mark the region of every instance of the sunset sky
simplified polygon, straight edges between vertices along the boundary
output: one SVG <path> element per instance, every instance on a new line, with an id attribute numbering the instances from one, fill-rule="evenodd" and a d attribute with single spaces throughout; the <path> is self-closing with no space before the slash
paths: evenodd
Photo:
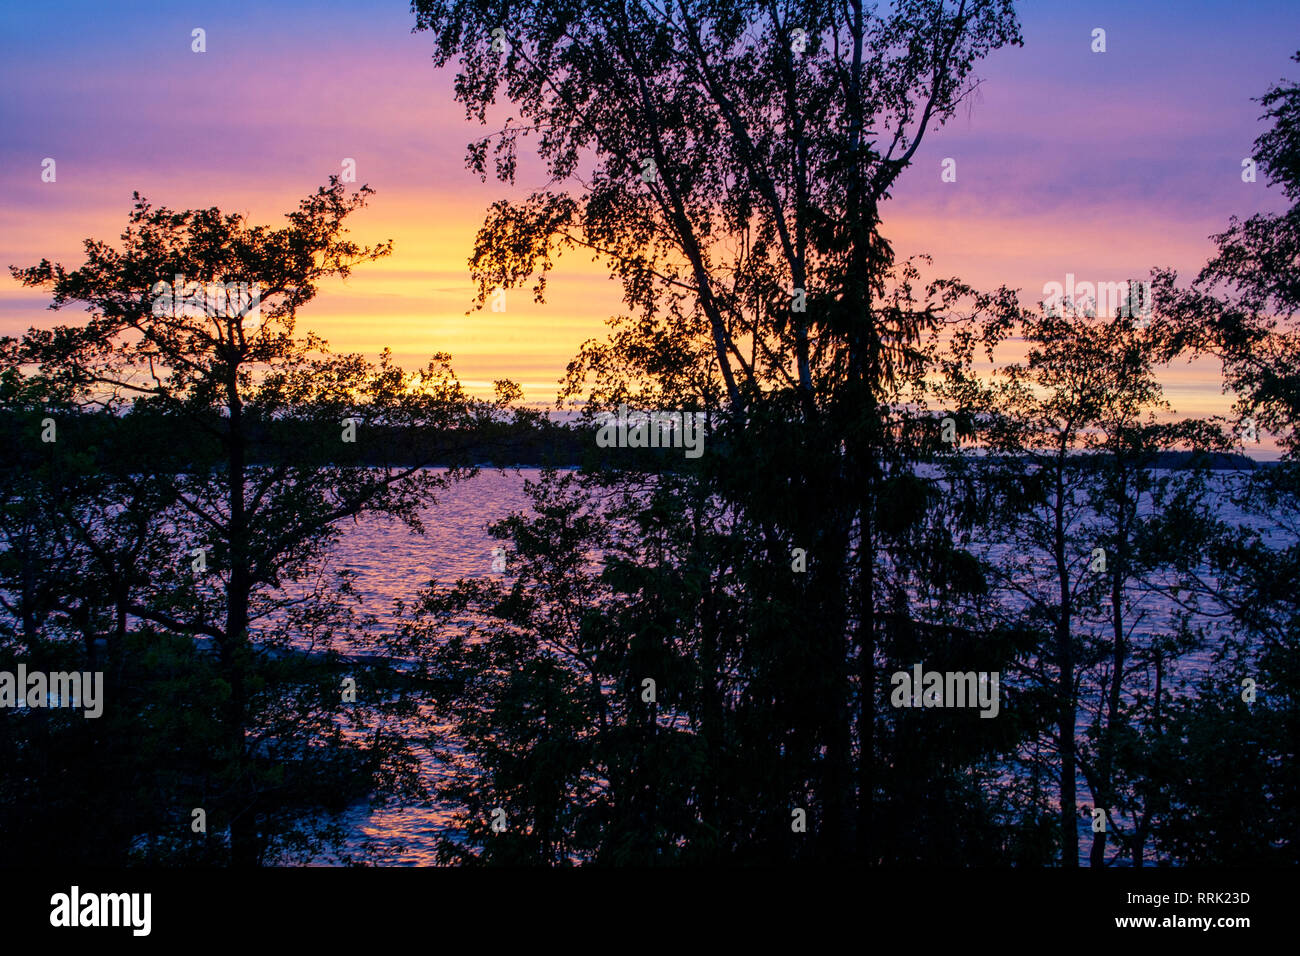
<path id="1" fill-rule="evenodd" d="M 86 236 L 117 242 L 135 190 L 170 208 L 220 206 L 272 224 L 354 156 L 360 182 L 377 189 L 372 204 L 349 221 L 358 242 L 395 241 L 394 255 L 322 290 L 299 318 L 340 350 L 374 353 L 387 344 L 409 366 L 435 351 L 450 351 L 461 380 L 480 392 L 501 376 L 518 381 L 530 401 L 551 403 L 566 363 L 621 305 L 618 286 L 584 256 L 562 259 L 544 307 L 526 291 L 511 292 L 507 312 L 465 314 L 472 302 L 467 260 L 486 206 L 509 193 L 493 179 L 484 184 L 464 168 L 464 145 L 480 132 L 452 97 L 452 73 L 432 68 L 430 35 L 410 32 L 415 18 L 402 3 L 327 3 L 59 3 L 7 5 L 0 14 L 0 67 L 5 95 L 0 107 L 0 265 L 31 265 L 43 257 L 75 266 Z M 1300 45 L 1300 5 L 1293 1 L 1144 3 L 1028 3 L 1020 7 L 1025 46 L 998 51 L 977 68 L 983 83 L 968 108 L 927 139 L 885 212 L 885 231 L 900 254 L 930 253 L 937 271 L 989 288 L 1007 282 L 1035 301 L 1048 281 L 1117 281 L 1170 265 L 1189 277 L 1203 264 L 1230 216 L 1284 208 L 1277 190 L 1241 181 L 1241 162 L 1263 128 L 1254 98 L 1299 67 L 1287 59 Z M 1215 366 L 1175 368 L 1166 378 L 1168 398 L 1185 414 L 1224 410 Z M 0 335 L 61 321 L 41 291 L 21 289 L 6 273 L 0 280 Z M 545 183 L 536 164 L 521 167 L 519 194 Z M 206 29 L 207 53 L 191 53 L 191 29 Z M 1091 53 L 1091 30 L 1106 29 L 1107 53 Z M 957 182 L 940 182 L 943 158 L 957 160 Z M 57 183 L 40 181 L 44 157 L 57 160 Z"/>

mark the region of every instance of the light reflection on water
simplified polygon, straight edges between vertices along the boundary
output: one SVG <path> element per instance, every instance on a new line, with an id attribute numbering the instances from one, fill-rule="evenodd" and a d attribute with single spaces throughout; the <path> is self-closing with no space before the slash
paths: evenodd
<path id="1" fill-rule="evenodd" d="M 334 567 L 355 572 L 355 588 L 364 601 L 364 610 L 376 616 L 384 628 L 394 624 L 393 606 L 397 598 L 411 604 L 420 588 L 433 581 L 445 586 L 458 580 L 492 576 L 492 549 L 502 543 L 491 537 L 487 526 L 514 511 L 528 511 L 529 500 L 524 491 L 524 480 L 536 480 L 542 472 L 536 468 L 498 470 L 485 467 L 477 476 L 446 488 L 435 505 L 422 512 L 425 535 L 416 535 L 401 523 L 369 516 L 348 527 L 333 560 Z M 449 808 L 441 806 L 388 806 L 373 810 L 363 804 L 344 814 L 344 822 L 355 834 L 347 848 L 356 853 L 364 841 L 379 850 L 378 862 L 391 865 L 435 865 L 434 850 L 440 836 L 453 835 Z M 419 733 L 410 743 L 421 760 L 421 778 L 431 792 L 445 771 Z M 443 728 L 435 727 L 432 732 L 440 735 Z"/>

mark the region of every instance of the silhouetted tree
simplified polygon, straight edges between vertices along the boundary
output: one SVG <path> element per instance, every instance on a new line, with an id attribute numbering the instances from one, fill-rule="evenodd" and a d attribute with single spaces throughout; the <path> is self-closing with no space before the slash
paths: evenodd
<path id="1" fill-rule="evenodd" d="M 1300 578 L 1300 339 L 1300 292 L 1296 268 L 1300 249 L 1300 85 L 1288 81 L 1270 88 L 1261 99 L 1270 127 L 1255 142 L 1254 156 L 1272 186 L 1279 186 L 1292 205 L 1285 212 L 1232 220 L 1227 231 L 1214 237 L 1218 252 L 1188 287 L 1180 288 L 1174 271 L 1155 273 L 1156 304 L 1161 315 L 1179 333 L 1176 345 L 1221 358 L 1228 388 L 1238 397 L 1239 438 L 1248 449 L 1271 431 L 1283 450 L 1282 461 L 1240 485 L 1230 499 L 1247 520 L 1226 523 L 1201 542 L 1211 567 L 1207 587 L 1233 618 L 1245 639 L 1243 647 L 1206 687 L 1206 699 L 1180 713 L 1183 734 L 1202 739 L 1214 725 L 1257 753 L 1258 772 L 1200 776 L 1212 789 L 1201 796 L 1181 787 L 1172 798 L 1191 815 L 1219 820 L 1226 811 L 1258 822 L 1262 814 L 1276 825 L 1270 847 L 1260 849 L 1260 858 L 1296 860 L 1295 834 L 1300 820 L 1300 776 L 1293 757 L 1300 734 L 1300 705 L 1295 694 L 1300 676 L 1300 603 L 1294 583 Z M 1221 832 L 1191 826 L 1173 841 L 1179 852 L 1194 860 L 1238 859 Z M 1259 684 L 1259 700 L 1248 707 L 1239 699 L 1245 679 Z M 1261 778 L 1267 790 L 1267 813 L 1257 791 Z"/>
<path id="2" fill-rule="evenodd" d="M 137 199 L 120 249 L 88 240 L 85 264 L 73 271 L 47 261 L 13 273 L 24 285 L 50 287 L 56 308 L 78 300 L 92 313 L 85 325 L 32 330 L 9 349 L 8 380 L 72 403 L 103 406 L 147 442 L 105 477 L 94 479 L 83 461 L 69 489 L 54 482 L 39 490 L 58 537 L 53 557 L 74 562 L 113 619 L 109 657 L 119 654 L 128 618 L 139 632 L 183 636 L 192 646 L 169 667 L 197 667 L 193 646 L 211 648 L 216 692 L 195 702 L 207 711 L 203 738 L 212 755 L 183 789 L 206 789 L 215 831 L 229 830 L 229 861 L 249 866 L 308 837 L 304 805 L 337 809 L 376 781 L 391 783 L 409 770 L 398 739 L 377 732 L 368 748 L 344 737 L 349 722 L 365 728 L 375 709 L 342 703 L 340 645 L 357 630 L 349 583 L 330 571 L 329 556 L 344 520 L 365 514 L 387 515 L 420 530 L 420 511 L 436 491 L 470 472 L 458 467 L 443 475 L 423 467 L 455 450 L 456 434 L 492 412 L 465 399 L 442 354 L 416 374 L 356 355 L 332 355 L 317 336 L 294 337 L 298 309 L 315 297 L 319 282 L 387 254 L 390 246 L 361 247 L 348 239 L 342 221 L 366 202 L 368 187 L 349 195 L 335 177 L 273 229 L 215 209 L 174 212 Z M 55 455 L 86 456 L 73 416 Z M 188 793 L 152 794 L 188 809 Z M 162 726 L 172 714 L 164 709 L 153 730 L 164 736 L 177 733 Z M 19 485 L 15 496 L 26 501 L 33 488 Z"/>
<path id="3" fill-rule="evenodd" d="M 950 454 L 947 471 L 976 516 L 974 533 L 983 538 L 985 568 L 1002 600 L 1001 615 L 1043 632 L 1042 646 L 1023 675 L 1054 709 L 1052 741 L 1060 794 L 1059 831 L 1062 865 L 1078 865 L 1078 785 L 1085 780 L 1096 807 L 1106 812 L 1106 830 L 1094 834 L 1090 864 L 1104 866 L 1107 835 L 1121 826 L 1113 812 L 1133 795 L 1120 796 L 1118 750 L 1133 732 L 1132 682 L 1145 667 L 1146 643 L 1177 623 L 1156 620 L 1143 606 L 1175 589 L 1159 572 L 1178 559 L 1145 544 L 1167 503 L 1180 502 L 1184 520 L 1192 513 L 1187 504 L 1204 494 L 1204 468 L 1161 477 L 1155 470 L 1162 453 L 1178 449 L 1223 450 L 1228 442 L 1209 421 L 1160 422 L 1156 415 L 1168 409 L 1155 374 L 1167 354 L 1166 332 L 1123 310 L 1114 318 L 1098 318 L 1090 306 L 1069 305 L 1024 313 L 1014 327 L 998 323 L 956 337 L 941 394 L 952 402 L 953 412 L 974 430 L 985 454 Z M 993 376 L 979 373 L 974 361 L 981 344 L 991 360 L 1004 335 L 1013 333 L 1028 345 L 1025 360 L 998 365 Z M 1081 742 L 1079 724 L 1081 710 L 1091 718 Z"/>
<path id="4" fill-rule="evenodd" d="M 417 27 L 435 35 L 435 63 L 462 60 L 456 95 L 482 120 L 503 90 L 522 119 L 470 146 L 470 166 L 486 178 L 491 149 L 498 177 L 512 181 L 521 142 L 532 135 L 554 181 L 576 184 L 573 192 L 549 191 L 492 206 L 470 262 L 484 302 L 494 287 L 535 283 L 540 299 L 557 250 L 591 250 L 620 278 L 632 316 L 616 318 L 609 343 L 589 343 L 571 365 L 564 399 L 586 394 L 589 413 L 627 402 L 641 408 L 703 408 L 711 413 L 710 441 L 687 500 L 717 495 L 724 507 L 700 532 L 715 539 L 699 556 L 711 568 L 699 591 L 700 731 L 715 780 L 701 784 L 707 814 L 722 800 L 787 807 L 786 781 L 809 796 L 811 842 L 822 856 L 870 855 L 878 637 L 887 627 L 877 602 L 904 586 L 876 568 L 888 539 L 907 536 L 894 505 L 908 495 L 919 450 L 891 413 L 924 373 L 917 342 L 952 302 L 915 300 L 909 268 L 896 268 L 877 211 L 929 128 L 949 118 L 972 87 L 971 69 L 989 51 L 1020 40 L 1009 2 L 899 2 L 884 10 L 840 4 L 598 3 L 577 7 L 417 1 Z M 745 620 L 738 646 L 725 617 L 735 599 L 773 606 L 772 617 Z M 808 555 L 806 572 L 789 571 L 794 547 Z"/>

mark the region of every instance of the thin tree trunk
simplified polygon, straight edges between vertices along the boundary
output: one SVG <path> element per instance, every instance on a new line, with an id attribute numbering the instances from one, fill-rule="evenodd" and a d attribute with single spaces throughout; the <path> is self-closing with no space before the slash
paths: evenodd
<path id="1" fill-rule="evenodd" d="M 247 517 L 244 497 L 246 473 L 245 437 L 242 431 L 242 407 L 233 368 L 227 391 L 230 425 L 228 493 L 230 516 L 229 528 L 230 583 L 227 594 L 227 615 L 222 653 L 224 675 L 232 690 L 227 710 L 227 733 L 231 759 L 238 769 L 231 799 L 231 854 L 234 867 L 256 867 L 260 861 L 254 782 L 250 780 L 246 794 L 242 783 L 246 778 L 246 726 L 247 706 L 244 675 L 247 659 L 250 590 Z"/>
<path id="2" fill-rule="evenodd" d="M 1074 667 L 1071 636 L 1071 622 L 1072 606 L 1064 522 L 1065 492 L 1062 463 L 1058 462 L 1055 510 L 1055 560 L 1058 577 L 1060 604 L 1055 638 L 1059 672 L 1058 691 L 1058 748 L 1061 756 L 1060 809 L 1063 866 L 1071 869 L 1078 866 L 1079 845 L 1077 823 L 1077 766 L 1075 732 L 1076 710 L 1074 695 Z"/>

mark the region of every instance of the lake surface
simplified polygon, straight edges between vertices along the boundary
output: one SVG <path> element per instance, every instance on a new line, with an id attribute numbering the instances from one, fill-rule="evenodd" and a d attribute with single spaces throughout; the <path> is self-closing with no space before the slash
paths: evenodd
<path id="1" fill-rule="evenodd" d="M 492 577 L 492 549 L 502 544 L 488 534 L 487 526 L 514 511 L 528 511 L 530 502 L 523 484 L 540 476 L 539 468 L 501 470 L 485 469 L 472 479 L 452 486 L 424 515 L 426 535 L 415 535 L 399 523 L 369 517 L 346 527 L 333 564 L 356 573 L 356 589 L 364 597 L 365 609 L 386 626 L 393 624 L 393 602 L 400 598 L 409 602 L 431 579 L 448 586 L 460 578 Z M 434 806 L 406 806 L 374 810 L 360 805 L 343 817 L 350 832 L 349 849 L 356 851 L 364 844 L 379 848 L 381 855 L 374 862 L 399 865 L 435 865 L 434 848 L 440 836 L 455 835 L 450 808 Z M 1156 629 L 1175 612 L 1173 606 L 1157 594 L 1149 607 L 1144 603 L 1144 629 Z M 431 791 L 440 774 L 440 764 L 418 738 L 415 745 L 422 758 L 422 774 Z M 1209 650 L 1184 657 L 1178 668 L 1185 674 L 1208 664 Z M 1081 858 L 1084 863 L 1092 837 L 1086 820 L 1080 819 Z M 1225 504 L 1222 514 L 1226 519 L 1247 520 Z M 1091 801 L 1080 781 L 1080 803 Z M 1081 709 L 1079 727 L 1087 725 L 1089 714 Z M 321 858 L 315 862 L 328 865 L 334 860 Z"/>
<path id="2" fill-rule="evenodd" d="M 422 516 L 426 533 L 418 536 L 398 522 L 368 517 L 346 527 L 334 564 L 356 573 L 355 585 L 368 610 L 386 627 L 394 624 L 393 606 L 397 598 L 410 602 L 431 580 L 448 586 L 463 578 L 492 577 L 492 549 L 503 544 L 488 533 L 487 526 L 514 511 L 529 511 L 530 500 L 524 490 L 525 481 L 540 478 L 540 468 L 501 471 L 486 468 L 473 478 L 450 486 Z M 355 834 L 348 847 L 357 851 L 363 842 L 380 849 L 382 862 L 391 865 L 435 865 L 434 850 L 438 836 L 453 832 L 449 808 L 421 806 L 388 807 L 373 811 L 361 805 L 345 816 L 346 824 Z M 431 792 L 441 772 L 440 764 L 418 739 L 413 746 L 422 756 L 422 775 Z"/>

